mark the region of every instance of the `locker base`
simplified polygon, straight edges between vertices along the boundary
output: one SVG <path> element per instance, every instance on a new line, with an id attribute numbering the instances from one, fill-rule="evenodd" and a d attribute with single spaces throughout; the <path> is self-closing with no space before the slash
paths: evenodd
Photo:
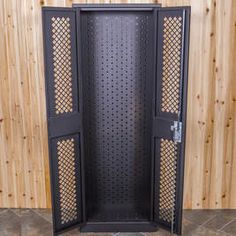
<path id="1" fill-rule="evenodd" d="M 153 232 L 157 231 L 158 228 L 156 224 L 151 222 L 89 222 L 84 225 L 80 227 L 80 232 Z"/>

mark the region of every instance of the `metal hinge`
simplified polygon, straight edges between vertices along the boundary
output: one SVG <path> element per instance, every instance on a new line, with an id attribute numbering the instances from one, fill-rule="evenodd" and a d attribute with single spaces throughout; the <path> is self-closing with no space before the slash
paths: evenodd
<path id="1" fill-rule="evenodd" d="M 171 131 L 173 131 L 173 141 L 177 143 L 181 143 L 182 139 L 182 122 L 176 121 L 174 121 L 174 123 L 171 127 Z"/>

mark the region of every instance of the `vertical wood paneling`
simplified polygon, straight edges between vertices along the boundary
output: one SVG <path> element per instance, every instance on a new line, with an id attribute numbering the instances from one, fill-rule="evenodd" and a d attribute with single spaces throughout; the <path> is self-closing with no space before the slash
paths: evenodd
<path id="1" fill-rule="evenodd" d="M 217 0 L 160 0 L 163 6 L 191 5 L 192 9 L 191 23 L 188 101 L 188 112 L 184 203 L 185 208 L 236 208 L 236 77 L 236 1 L 232 0 L 225 1 Z M 42 33 L 41 6 L 68 6 L 77 1 L 67 0 L 24 0 L 20 1 L 2 0 L 0 6 L 0 131 L 0 207 L 50 207 L 50 198 L 46 119 Z M 87 3 L 153 3 L 156 1 L 142 0 L 87 0 Z M 79 1 L 85 3 L 85 0 Z"/>

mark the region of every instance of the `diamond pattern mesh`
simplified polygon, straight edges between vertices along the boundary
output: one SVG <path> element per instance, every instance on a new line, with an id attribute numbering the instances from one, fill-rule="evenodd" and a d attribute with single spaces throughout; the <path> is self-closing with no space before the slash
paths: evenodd
<path id="1" fill-rule="evenodd" d="M 171 223 L 174 215 L 175 198 L 176 192 L 176 177 L 177 169 L 176 171 L 177 159 L 177 146 L 173 141 L 164 139 L 161 139 L 160 146 L 160 173 L 159 206 L 159 219 L 160 219 L 169 223 Z"/>
<path id="2" fill-rule="evenodd" d="M 76 190 L 76 184 L 75 161 L 75 147 L 74 149 L 75 142 L 74 138 L 72 138 L 63 140 L 57 142 L 57 148 L 59 179 L 60 206 L 61 220 L 61 224 L 64 224 L 77 219 L 77 215 Z"/>
<path id="3" fill-rule="evenodd" d="M 179 110 L 180 83 L 181 69 L 181 49 L 182 41 L 181 43 L 182 31 L 182 17 L 164 17 L 163 36 L 163 55 L 162 78 L 162 92 L 161 107 L 161 111 L 164 112 L 174 113 L 178 114 Z"/>
<path id="4" fill-rule="evenodd" d="M 70 17 L 52 17 L 52 32 L 53 54 L 53 62 L 54 82 L 55 108 L 55 112 L 58 116 L 58 114 L 68 113 L 73 111 L 72 90 L 72 78 L 71 55 L 71 38 L 70 21 Z"/>

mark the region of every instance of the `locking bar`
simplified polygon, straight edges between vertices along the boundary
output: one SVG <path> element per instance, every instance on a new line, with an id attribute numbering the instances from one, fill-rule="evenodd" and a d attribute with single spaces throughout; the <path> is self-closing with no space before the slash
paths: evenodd
<path id="1" fill-rule="evenodd" d="M 177 143 L 181 143 L 182 139 L 182 122 L 176 121 L 175 120 L 173 125 L 171 125 L 171 131 L 173 131 L 173 141 Z"/>

